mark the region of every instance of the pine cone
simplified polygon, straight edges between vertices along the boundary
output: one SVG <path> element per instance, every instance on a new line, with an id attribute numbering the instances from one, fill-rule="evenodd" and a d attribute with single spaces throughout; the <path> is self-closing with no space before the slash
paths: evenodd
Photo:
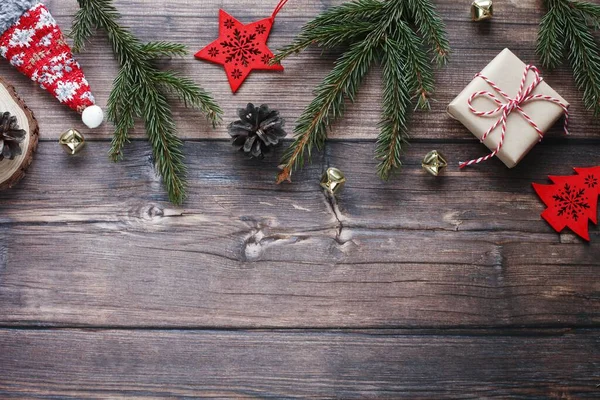
<path id="1" fill-rule="evenodd" d="M 261 159 L 288 134 L 283 129 L 285 122 L 279 115 L 278 111 L 269 109 L 267 105 L 256 107 L 251 103 L 244 109 L 239 109 L 238 114 L 241 119 L 230 124 L 228 129 L 230 135 L 233 139 L 232 144 L 253 157 Z"/>
<path id="2" fill-rule="evenodd" d="M 17 156 L 23 154 L 20 145 L 26 138 L 26 131 L 19 128 L 17 122 L 17 118 L 6 111 L 0 118 L 0 162 L 6 158 L 12 160 Z"/>

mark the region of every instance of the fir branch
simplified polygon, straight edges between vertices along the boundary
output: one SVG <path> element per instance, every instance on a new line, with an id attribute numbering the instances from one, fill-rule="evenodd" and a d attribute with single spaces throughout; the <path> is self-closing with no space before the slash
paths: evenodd
<path id="1" fill-rule="evenodd" d="M 414 24 L 418 27 L 418 31 L 428 42 L 431 46 L 438 64 L 443 65 L 447 62 L 450 51 L 450 46 L 445 31 L 445 24 L 437 12 L 433 3 L 429 1 L 415 0 L 406 0 L 406 5 L 408 12 L 414 16 Z"/>
<path id="2" fill-rule="evenodd" d="M 380 19 L 381 13 L 384 9 L 385 4 L 378 0 L 354 0 L 333 8 L 326 12 L 321 14 L 310 22 L 306 24 L 305 29 L 309 30 L 321 26 L 330 26 L 338 24 L 351 24 L 355 22 L 364 21 L 374 22 Z"/>
<path id="3" fill-rule="evenodd" d="M 565 33 L 560 24 L 560 12 L 558 7 L 551 8 L 543 18 L 540 25 L 540 32 L 538 40 L 537 51 L 540 56 L 542 64 L 549 68 L 555 68 L 561 64 L 563 60 L 565 51 Z"/>
<path id="4" fill-rule="evenodd" d="M 595 116 L 600 116 L 600 50 L 591 30 L 600 28 L 600 6 L 588 2 L 569 0 L 543 0 L 548 10 L 541 23 L 538 41 L 537 51 L 544 66 L 551 68 L 557 67 L 567 58 L 572 68 L 575 81 L 578 87 L 583 93 L 583 100 L 586 107 L 594 112 Z"/>
<path id="5" fill-rule="evenodd" d="M 176 56 L 182 57 L 188 54 L 187 50 L 185 45 L 177 43 L 158 41 L 160 42 L 150 42 L 143 44 L 140 48 L 141 52 L 145 55 L 146 60 L 151 60 L 163 57 L 167 57 Z"/>
<path id="6" fill-rule="evenodd" d="M 181 76 L 172 71 L 159 71 L 154 74 L 157 84 L 166 90 L 176 95 L 186 106 L 190 106 L 201 110 L 207 117 L 215 128 L 221 120 L 221 110 L 219 106 L 210 94 L 202 88 L 194 84 L 192 80 L 186 77 Z"/>
<path id="7" fill-rule="evenodd" d="M 377 149 L 377 157 L 380 161 L 379 174 L 384 180 L 401 165 L 400 158 L 408 138 L 406 126 L 412 103 L 411 97 L 416 98 L 416 107 L 427 108 L 429 98 L 434 89 L 434 78 L 427 51 L 424 47 L 423 38 L 432 47 L 437 61 L 444 64 L 450 51 L 444 25 L 430 0 L 356 0 L 333 8 L 319 16 L 305 26 L 294 42 L 280 51 L 275 60 L 277 62 L 314 44 L 327 48 L 344 45 L 348 48 L 338 60 L 334 68 L 317 88 L 314 99 L 304 111 L 295 128 L 295 140 L 284 155 L 278 179 L 278 183 L 291 179 L 292 171 L 303 166 L 306 160 L 310 158 L 313 147 L 322 150 L 327 136 L 327 131 L 336 119 L 342 117 L 346 100 L 353 101 L 362 81 L 373 63 L 378 62 L 383 64 L 384 89 L 381 128 Z"/>
<path id="8" fill-rule="evenodd" d="M 132 79 L 131 75 L 131 69 L 126 68 L 122 68 L 119 72 L 113 84 L 114 87 L 124 87 L 122 90 L 126 95 L 116 96 L 122 92 L 112 91 L 109 96 L 108 103 L 113 105 L 108 110 L 108 119 L 115 122 L 115 131 L 112 138 L 110 157 L 115 162 L 120 161 L 123 157 L 122 149 L 129 141 L 129 132 L 134 128 L 135 122 L 135 116 L 141 114 L 141 106 L 133 88 L 129 83 Z"/>
<path id="9" fill-rule="evenodd" d="M 358 21 L 351 24 L 343 22 L 322 26 L 317 26 L 309 28 L 305 28 L 298 36 L 293 43 L 282 48 L 272 60 L 271 64 L 279 64 L 286 58 L 293 54 L 298 53 L 310 46 L 315 45 L 325 48 L 332 48 L 363 38 L 373 30 L 373 24 L 365 21 Z"/>
<path id="10" fill-rule="evenodd" d="M 369 41 L 364 41 L 355 44 L 339 59 L 334 68 L 316 90 L 316 96 L 300 117 L 295 128 L 295 139 L 293 145 L 287 149 L 283 157 L 282 171 L 278 178 L 278 183 L 291 180 L 292 171 L 304 165 L 306 152 L 310 160 L 312 147 L 322 150 L 327 136 L 327 130 L 335 120 L 343 115 L 345 107 L 345 99 L 353 101 L 361 83 L 373 63 L 376 49 L 373 43 Z"/>
<path id="11" fill-rule="evenodd" d="M 579 2 L 571 2 L 571 6 L 582 13 L 582 15 L 590 25 L 593 25 L 595 29 L 600 29 L 600 5 L 595 4 L 586 2 L 582 2 L 578 1 Z"/>
<path id="12" fill-rule="evenodd" d="M 571 14 L 570 23 L 567 25 L 566 34 L 571 37 L 570 42 L 569 60 L 574 73 L 575 81 L 579 89 L 583 91 L 583 97 L 586 108 L 593 109 L 596 116 L 600 116 L 600 56 L 597 45 L 591 32 L 587 29 L 584 21 Z"/>
<path id="13" fill-rule="evenodd" d="M 432 69 L 425 52 L 421 51 L 422 47 L 422 41 L 410 28 L 405 22 L 398 21 L 398 32 L 393 36 L 396 41 L 390 40 L 386 45 L 386 50 L 391 50 L 393 45 L 399 46 L 399 53 L 404 56 L 404 65 L 406 80 L 413 97 L 417 99 L 417 108 L 426 109 L 430 109 L 429 98 L 434 90 L 435 81 Z"/>
<path id="14" fill-rule="evenodd" d="M 402 67 L 408 64 L 403 57 L 403 47 L 395 40 L 388 38 L 385 44 L 385 55 L 382 63 L 384 82 L 383 105 L 382 119 L 380 123 L 381 131 L 379 135 L 376 153 L 376 157 L 380 162 L 378 166 L 378 174 L 384 180 L 388 180 L 392 172 L 401 167 L 400 156 L 408 142 L 408 134 L 406 124 L 411 105 L 410 86 L 414 86 L 403 74 L 404 69 Z"/>
<path id="15" fill-rule="evenodd" d="M 74 48 L 77 52 L 82 49 L 98 28 L 105 31 L 121 68 L 114 82 L 108 101 L 108 118 L 116 125 L 109 156 L 115 161 L 122 159 L 124 146 L 128 143 L 129 132 L 134 128 L 136 116 L 143 119 L 152 150 L 156 169 L 163 179 L 171 201 L 175 204 L 180 204 L 184 201 L 186 188 L 184 156 L 182 151 L 183 143 L 177 136 L 173 114 L 166 95 L 171 92 L 188 106 L 200 109 L 214 126 L 220 123 L 222 111 L 211 95 L 192 81 L 171 71 L 161 71 L 154 61 L 162 57 L 181 56 L 187 54 L 186 47 L 180 44 L 160 41 L 156 42 L 143 43 L 126 29 L 119 25 L 120 15 L 110 0 L 78 0 L 80 8 L 75 17 L 71 34 L 74 40 Z"/>
<path id="16" fill-rule="evenodd" d="M 148 99 L 144 104 L 144 110 L 143 117 L 145 121 L 145 127 L 150 141 L 152 145 L 154 161 L 157 170 L 163 178 L 172 201 L 177 204 L 181 204 L 185 198 L 186 181 L 185 180 L 186 168 L 184 162 L 184 156 L 182 150 L 183 144 L 176 134 L 176 129 L 170 107 L 165 95 L 155 87 L 149 86 L 144 90 L 145 98 Z"/>

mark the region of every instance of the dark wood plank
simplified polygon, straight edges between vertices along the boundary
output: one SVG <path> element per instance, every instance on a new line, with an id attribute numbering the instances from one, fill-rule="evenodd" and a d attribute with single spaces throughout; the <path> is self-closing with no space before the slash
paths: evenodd
<path id="1" fill-rule="evenodd" d="M 592 242 L 587 245 L 570 234 L 557 235 L 538 217 L 544 208 L 531 189 L 531 181 L 546 182 L 546 173 L 570 174 L 570 165 L 600 164 L 598 144 L 575 145 L 564 142 L 541 144 L 517 170 L 509 171 L 496 161 L 466 172 L 449 171 L 447 177 L 435 180 L 420 170 L 419 161 L 431 144 L 412 145 L 403 175 L 385 185 L 374 178 L 373 143 L 330 143 L 323 157 L 297 176 L 295 185 L 273 185 L 274 170 L 265 163 L 245 159 L 224 142 L 187 142 L 190 165 L 190 199 L 181 210 L 169 206 L 150 162 L 147 144 L 134 142 L 130 162 L 114 165 L 106 163 L 107 143 L 92 143 L 80 158 L 67 158 L 55 143 L 43 142 L 35 164 L 20 189 L 0 194 L 3 210 L 0 219 L 0 324 L 9 325 L 95 326 L 276 327 L 372 327 L 597 326 L 600 321 L 600 283 L 594 277 L 600 267 L 600 230 L 592 227 Z M 348 172 L 349 184 L 338 203 L 331 205 L 318 187 L 320 172 L 330 163 Z M 443 148 L 451 162 L 483 151 L 482 145 L 443 144 Z"/>
<path id="2" fill-rule="evenodd" d="M 46 399 L 121 398 L 301 398 L 488 399 L 593 399 L 599 396 L 600 337 L 597 331 L 553 333 L 546 335 L 517 335 L 488 333 L 487 337 L 469 333 L 445 336 L 390 332 L 274 332 L 156 331 L 0 330 L 0 395 L 4 398 L 20 397 Z"/>
<path id="3" fill-rule="evenodd" d="M 468 3 L 458 4 L 453 0 L 436 0 L 441 12 L 447 22 L 449 35 L 454 51 L 450 64 L 437 74 L 438 88 L 431 113 L 417 113 L 410 128 L 414 138 L 427 138 L 472 140 L 472 136 L 458 123 L 450 119 L 445 113 L 446 106 L 479 71 L 504 47 L 509 47 L 527 62 L 536 63 L 535 48 L 538 23 L 542 15 L 541 2 L 536 0 L 505 2 L 496 5 L 496 16 L 492 24 L 474 24 L 468 18 Z M 245 84 L 236 96 L 232 96 L 222 68 L 195 60 L 192 56 L 167 63 L 212 91 L 225 110 L 226 123 L 235 118 L 236 110 L 248 102 L 267 103 L 280 110 L 289 122 L 290 129 L 302 110 L 312 98 L 312 91 L 330 69 L 337 55 L 333 51 L 321 56 L 320 49 L 311 49 L 285 62 L 286 73 L 255 73 Z M 144 40 L 171 40 L 185 43 L 193 53 L 217 36 L 218 8 L 223 7 L 246 22 L 266 17 L 271 13 L 277 1 L 252 2 L 238 1 L 204 1 L 200 10 L 194 2 L 177 0 L 166 3 L 157 1 L 120 1 L 115 2 L 124 16 L 123 22 Z M 5 63 L 0 61 L 0 74 L 18 87 L 20 93 L 36 113 L 40 121 L 42 138 L 58 138 L 61 132 L 71 127 L 82 127 L 78 117 Z M 379 71 L 375 69 L 368 79 L 357 100 L 357 104 L 350 106 L 344 120 L 334 126 L 332 138 L 374 138 L 377 134 L 381 92 Z M 116 65 L 105 39 L 97 37 L 79 57 L 100 104 L 105 105 L 116 71 Z M 342 0 L 329 1 L 303 0 L 289 3 L 279 16 L 270 41 L 271 48 L 276 49 L 290 42 L 299 31 L 302 25 L 332 5 L 340 4 Z M 585 110 L 567 67 L 562 67 L 556 71 L 544 73 L 546 80 L 573 105 L 571 131 L 574 137 L 598 137 L 600 122 Z M 204 118 L 198 113 L 176 106 L 175 110 L 181 137 L 192 138 L 227 138 L 226 124 L 215 131 L 211 130 Z M 77 8 L 76 2 L 51 0 L 47 3 L 62 27 L 67 31 Z M 99 138 L 109 138 L 112 132 L 112 126 L 108 125 L 89 134 Z M 558 126 L 550 134 L 551 138 L 561 136 Z M 144 137 L 143 129 L 139 129 L 134 136 Z"/>

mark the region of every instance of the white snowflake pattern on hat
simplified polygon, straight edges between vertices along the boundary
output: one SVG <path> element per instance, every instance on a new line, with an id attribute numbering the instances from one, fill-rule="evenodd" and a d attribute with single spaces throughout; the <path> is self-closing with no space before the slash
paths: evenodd
<path id="1" fill-rule="evenodd" d="M 72 99 L 76 93 L 80 86 L 77 82 L 68 82 L 58 81 L 55 93 L 57 98 L 61 102 L 65 102 Z"/>
<path id="2" fill-rule="evenodd" d="M 13 56 L 10 61 L 11 65 L 15 66 L 16 67 L 20 66 L 24 64 L 24 58 L 25 54 L 24 53 L 20 53 Z"/>
<path id="3" fill-rule="evenodd" d="M 82 100 L 83 99 L 89 99 L 91 102 L 95 102 L 95 99 L 93 95 L 90 91 L 87 91 L 83 93 L 81 95 Z"/>
<path id="4" fill-rule="evenodd" d="M 68 58 L 68 54 L 64 53 L 62 53 L 50 59 L 51 64 L 52 63 L 59 63 Z"/>
<path id="5" fill-rule="evenodd" d="M 54 34 L 50 33 L 41 38 L 39 43 L 41 46 L 50 47 L 52 44 L 53 35 Z"/>
<path id="6" fill-rule="evenodd" d="M 32 41 L 35 34 L 35 30 L 31 29 L 16 29 L 11 37 L 9 42 L 9 46 L 14 47 L 29 47 Z"/>
<path id="7" fill-rule="evenodd" d="M 47 9 L 40 9 L 39 19 L 36 25 L 36 29 L 40 29 L 48 27 L 52 27 L 56 25 L 56 21 L 55 20 Z"/>
<path id="8" fill-rule="evenodd" d="M 6 58 L 7 50 L 8 52 L 8 47 L 4 46 L 0 46 L 0 55 L 1 57 Z"/>

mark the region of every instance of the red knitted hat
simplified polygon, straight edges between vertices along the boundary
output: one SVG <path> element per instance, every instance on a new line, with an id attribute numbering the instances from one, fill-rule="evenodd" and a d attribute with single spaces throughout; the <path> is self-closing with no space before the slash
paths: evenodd
<path id="1" fill-rule="evenodd" d="M 64 37 L 61 30 L 47 8 L 43 4 L 25 0 L 1 0 L 5 4 L 0 6 L 0 55 L 5 58 L 22 73 L 30 78 L 53 95 L 62 103 L 82 114 L 82 119 L 91 129 L 101 125 L 103 118 L 102 110 L 95 103 L 90 87 L 79 64 L 74 58 L 71 50 Z"/>

